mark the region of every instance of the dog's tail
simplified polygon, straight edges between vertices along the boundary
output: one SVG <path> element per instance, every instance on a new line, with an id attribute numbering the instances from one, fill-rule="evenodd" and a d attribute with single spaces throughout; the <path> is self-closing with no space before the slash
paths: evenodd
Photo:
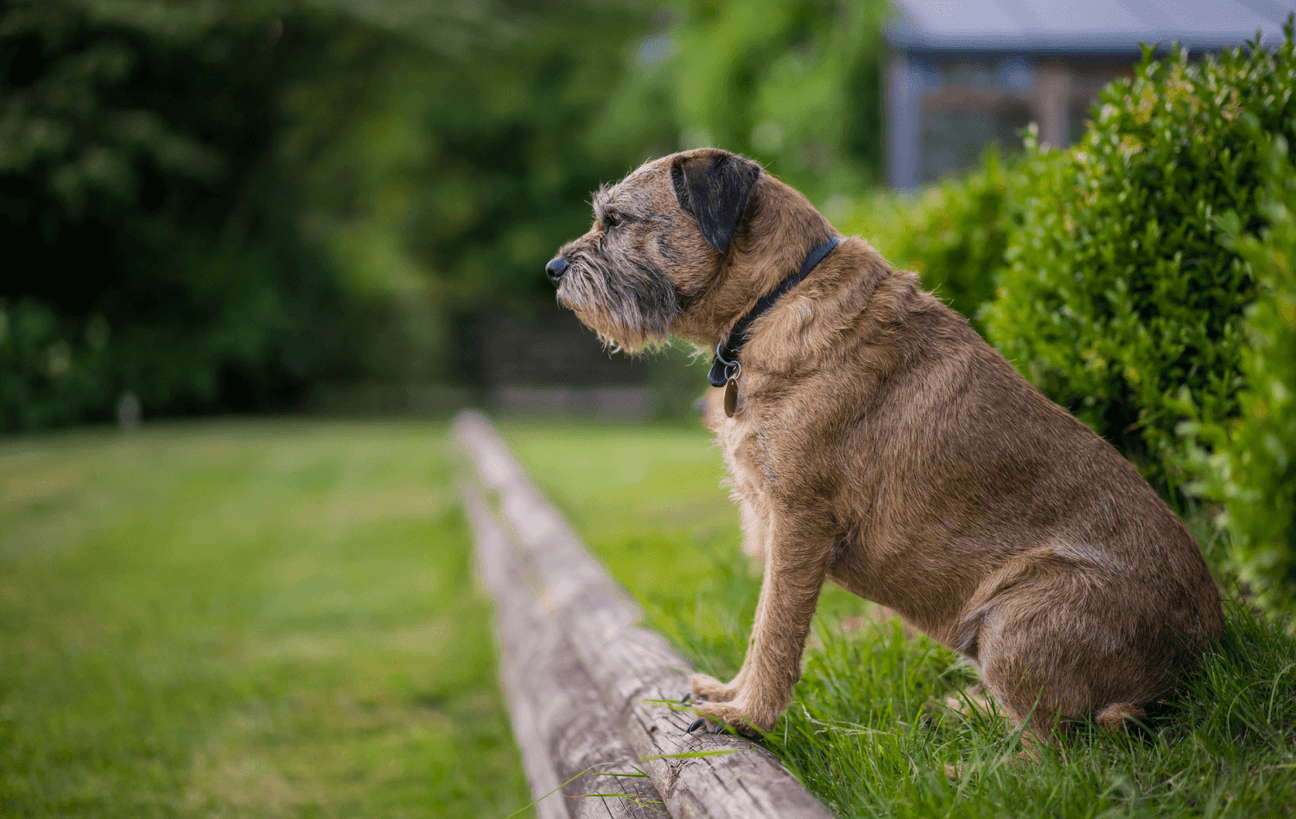
<path id="1" fill-rule="evenodd" d="M 1113 703 L 1103 708 L 1096 713 L 1094 720 L 1097 725 L 1106 730 L 1124 729 L 1130 727 L 1130 723 L 1143 720 L 1146 716 L 1146 711 L 1141 705 L 1130 703 Z"/>

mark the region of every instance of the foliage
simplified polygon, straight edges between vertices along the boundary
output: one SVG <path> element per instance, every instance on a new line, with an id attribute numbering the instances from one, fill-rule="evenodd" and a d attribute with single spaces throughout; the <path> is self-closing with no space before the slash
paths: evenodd
<path id="1" fill-rule="evenodd" d="M 626 65 L 626 45 L 645 29 L 646 13 L 637 4 L 553 3 L 412 4 L 389 0 L 343 3 L 332 0 L 7 0 L 0 7 L 0 233 L 11 259 L 40 259 L 0 279 L 0 297 L 15 318 L 0 355 L 0 431 L 110 418 L 122 394 L 136 394 L 148 415 L 280 407 L 297 401 L 309 385 L 332 379 L 428 381 L 477 376 L 458 369 L 454 335 L 467 315 L 533 308 L 553 295 L 538 271 L 547 255 L 589 219 L 586 198 L 599 182 L 620 175 L 638 158 L 633 146 L 615 140 L 592 161 L 586 132 Z M 666 118 L 639 130 L 646 135 L 672 128 Z M 84 332 L 93 325 L 104 349 L 91 349 Z"/>
<path id="2" fill-rule="evenodd" d="M 552 301 L 552 287 L 539 271 L 559 244 L 589 227 L 589 194 L 602 182 L 624 175 L 639 158 L 637 149 L 624 143 L 590 154 L 600 108 L 626 68 L 628 44 L 646 27 L 646 15 L 636 4 L 547 3 L 497 8 L 504 28 L 459 53 L 442 53 L 410 48 L 390 48 L 363 31 L 332 38 L 326 46 L 327 63 L 312 82 L 296 87 L 288 109 L 304 125 L 287 135 L 286 156 L 303 171 L 304 213 L 312 237 L 329 246 L 344 268 L 364 284 L 394 279 L 429 283 L 429 297 L 447 314 L 480 306 L 532 306 L 539 300 Z"/>
<path id="3" fill-rule="evenodd" d="M 894 266 L 918 272 L 924 286 L 968 318 L 980 332 L 984 330 L 978 317 L 983 307 L 994 298 L 998 273 L 1004 265 L 1008 238 L 1020 217 L 1012 199 L 1017 178 L 1012 166 L 1005 167 L 996 152 L 989 152 L 980 167 L 960 178 L 949 178 L 925 189 L 915 198 L 904 192 L 883 191 L 862 199 L 851 216 L 838 225 L 845 233 L 863 236 Z"/>
<path id="4" fill-rule="evenodd" d="M 1174 430 L 1183 417 L 1174 407 L 1182 385 L 1204 420 L 1217 421 L 1237 416 L 1243 313 L 1257 293 L 1254 277 L 1246 261 L 1223 241 L 1218 216 L 1235 212 L 1240 230 L 1252 234 L 1264 221 L 1254 204 L 1263 164 L 1250 119 L 1267 132 L 1292 135 L 1296 113 L 1296 51 L 1289 26 L 1286 42 L 1275 49 L 1232 50 L 1193 65 L 1179 52 L 1154 62 L 1149 48 L 1133 79 L 1110 84 L 1095 108 L 1093 125 L 1075 149 L 1053 156 L 1031 145 L 1020 195 L 1024 224 L 1011 235 L 1001 287 L 985 321 L 992 341 L 1038 386 L 1119 446 L 1156 483 L 1174 488 L 1187 461 Z"/>
<path id="5" fill-rule="evenodd" d="M 0 301 L 0 429 L 25 429 L 56 425 L 76 420 L 74 408 L 108 400 L 99 393 L 106 388 L 107 377 L 104 347 L 107 341 L 108 325 L 100 316 L 81 328 L 67 321 L 38 301 L 23 299 L 12 305 Z"/>
<path id="6" fill-rule="evenodd" d="M 760 0 L 756 2 L 726 2 L 722 0 L 691 0 L 680 7 L 680 18 L 671 31 L 675 49 L 671 94 L 683 132 L 684 148 L 710 144 L 757 157 L 774 173 L 815 199 L 826 200 L 835 195 L 853 194 L 878 180 L 880 167 L 882 26 L 891 10 L 889 3 L 873 1 L 849 3 L 832 0 Z"/>
<path id="7" fill-rule="evenodd" d="M 5 0 L 0 5 L 0 234 L 12 257 L 42 260 L 0 281 L 0 299 L 15 318 L 0 356 L 0 431 L 109 419 L 123 394 L 136 395 L 148 416 L 291 406 L 322 383 L 365 381 L 394 385 L 484 381 L 477 343 L 492 323 L 552 306 L 552 290 L 538 271 L 552 250 L 588 225 L 588 193 L 649 157 L 711 140 L 754 155 L 831 207 L 877 177 L 880 32 L 886 4 L 825 0 L 769 0 L 760 4 L 682 2 L 659 9 L 644 3 L 496 0 L 467 4 L 408 3 L 403 0 Z M 85 340 L 92 324 L 102 350 Z"/>
<path id="8" fill-rule="evenodd" d="M 1244 385 L 1238 395 L 1240 415 L 1221 421 L 1190 421 L 1180 426 L 1192 444 L 1199 440 L 1210 447 L 1191 450 L 1202 479 L 1192 488 L 1195 494 L 1224 507 L 1215 522 L 1231 534 L 1229 557 L 1258 601 L 1273 609 L 1296 610 L 1296 173 L 1287 155 L 1287 142 L 1279 136 L 1273 140 L 1265 168 L 1266 183 L 1259 211 L 1269 225 L 1258 236 L 1244 235 L 1235 214 L 1220 220 L 1231 245 L 1252 268 L 1257 280 L 1257 300 L 1246 309 L 1243 329 L 1248 343 L 1241 348 L 1240 371 Z"/>
<path id="9" fill-rule="evenodd" d="M 327 362 L 329 328 L 338 309 L 335 278 L 300 241 L 270 148 L 278 122 L 277 93 L 310 59 L 275 47 L 282 31 L 278 4 L 222 1 L 178 5 L 140 0 L 14 1 L 0 7 L 0 234 L 11 262 L 0 291 L 13 313 L 0 348 L 0 430 L 110 418 L 120 395 L 133 392 L 150 413 L 242 408 L 279 402 Z"/>

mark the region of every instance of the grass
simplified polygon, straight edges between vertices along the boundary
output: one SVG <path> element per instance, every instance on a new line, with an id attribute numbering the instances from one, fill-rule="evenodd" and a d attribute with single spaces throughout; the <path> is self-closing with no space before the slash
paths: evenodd
<path id="1" fill-rule="evenodd" d="M 505 817 L 530 801 L 495 678 L 489 607 L 471 580 L 468 536 L 451 492 L 443 426 L 410 423 L 211 422 L 148 427 L 128 436 L 108 429 L 0 441 L 0 814 L 6 817 L 357 816 Z M 796 701 L 766 743 L 839 816 L 1286 816 L 1296 807 L 1296 644 L 1237 605 L 1228 610 L 1229 637 L 1152 730 L 1127 736 L 1085 736 L 1034 764 L 1021 764 L 1012 732 L 992 713 L 957 714 L 941 705 L 973 680 L 950 652 L 889 625 L 857 625 L 868 606 L 837 588 L 823 596 Z M 698 666 L 721 676 L 734 673 L 742 657 L 760 578 L 740 552 L 737 513 L 721 488 L 720 456 L 702 429 L 510 425 L 503 431 L 537 479 L 665 635 Z M 960 779 L 946 778 L 946 765 L 961 767 Z"/>
<path id="2" fill-rule="evenodd" d="M 469 538 L 450 489 L 444 425 L 373 423 L 209 422 L 144 428 L 133 435 L 106 430 L 0 440 L 0 814 L 7 817 L 340 816 L 503 817 L 530 801 L 495 677 L 489 606 L 477 593 L 469 569 Z"/>
<path id="3" fill-rule="evenodd" d="M 1228 636 L 1148 730 L 1116 735 L 1088 732 L 1031 764 L 1019 760 L 1020 742 L 994 711 L 972 709 L 968 716 L 944 706 L 949 697 L 960 697 L 975 677 L 951 652 L 922 638 L 908 638 L 895 623 L 856 626 L 867 605 L 832 586 L 823 595 L 795 702 L 765 742 L 836 815 L 878 817 L 1132 817 L 1153 816 L 1250 817 L 1291 816 L 1296 809 L 1296 641 L 1231 600 L 1227 608 Z M 704 430 L 505 425 L 505 436 L 542 486 L 617 578 L 646 606 L 649 624 L 663 632 L 694 665 L 724 679 L 735 672 L 742 658 L 759 585 L 759 576 L 740 551 L 737 513 L 718 485 L 723 467 Z M 962 772 L 953 780 L 945 774 L 949 765 Z"/>

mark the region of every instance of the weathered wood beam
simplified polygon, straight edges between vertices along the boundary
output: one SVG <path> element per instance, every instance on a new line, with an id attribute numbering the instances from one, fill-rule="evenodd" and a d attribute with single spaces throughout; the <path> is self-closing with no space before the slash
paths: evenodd
<path id="1" fill-rule="evenodd" d="M 462 485 L 466 514 L 474 531 L 481 582 L 497 603 L 497 633 L 501 649 L 500 672 L 527 773 L 536 798 L 561 789 L 535 805 L 541 819 L 661 819 L 661 799 L 649 781 L 639 775 L 637 756 L 614 726 L 615 722 L 554 617 L 548 615 L 528 589 L 525 565 L 488 509 L 479 487 Z"/>
<path id="2" fill-rule="evenodd" d="M 734 736 L 683 733 L 694 715 L 669 709 L 661 701 L 677 700 L 689 690 L 690 666 L 672 650 L 661 636 L 637 625 L 643 613 L 585 549 L 560 516 L 532 485 L 522 468 L 482 416 L 464 412 L 456 421 L 454 438 L 467 450 L 481 482 L 496 495 L 502 515 L 537 576 L 544 608 L 558 624 L 615 721 L 616 731 L 631 747 L 672 817 L 706 817 L 716 819 L 764 817 L 826 819 L 829 815 L 772 755 L 756 744 Z M 718 756 L 682 757 L 700 751 L 728 752 Z"/>

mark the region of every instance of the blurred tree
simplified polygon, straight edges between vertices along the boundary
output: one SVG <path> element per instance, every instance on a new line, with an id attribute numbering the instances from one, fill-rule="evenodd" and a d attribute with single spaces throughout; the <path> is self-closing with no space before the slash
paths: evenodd
<path id="1" fill-rule="evenodd" d="M 625 51 L 646 15 L 632 6 L 592 3 L 425 3 L 406 0 L 189 0 L 5 0 L 0 3 L 0 234 L 9 254 L 0 279 L 0 430 L 110 417 L 120 395 L 134 393 L 150 415 L 283 405 L 310 382 L 328 378 L 422 379 L 447 376 L 447 327 L 482 302 L 531 303 L 545 292 L 538 269 L 552 249 L 588 219 L 586 196 L 599 181 L 621 174 L 630 161 L 586 159 L 583 131 L 626 64 Z"/>
<path id="2" fill-rule="evenodd" d="M 839 195 L 855 195 L 877 182 L 881 165 L 881 94 L 879 62 L 882 50 L 882 27 L 891 5 L 883 0 L 848 2 L 834 0 L 690 0 L 679 7 L 673 38 L 674 52 L 673 93 L 687 146 L 713 145 L 755 156 L 782 178 L 820 202 Z"/>
<path id="3" fill-rule="evenodd" d="M 428 348 L 434 361 L 445 361 L 444 344 L 456 337 L 471 347 L 473 334 L 464 330 L 484 313 L 529 311 L 541 301 L 552 303 L 552 288 L 540 273 L 543 264 L 562 242 L 585 229 L 590 219 L 589 193 L 602 182 L 622 176 L 643 154 L 634 142 L 677 133 L 668 111 L 641 111 L 639 117 L 650 124 L 629 141 L 621 134 L 594 133 L 601 111 L 632 64 L 633 46 L 646 30 L 649 15 L 636 4 L 544 2 L 497 8 L 498 17 L 468 42 L 444 48 L 386 48 L 377 56 L 358 39 L 334 38 L 325 75 L 298 90 L 289 105 L 300 125 L 286 149 L 292 163 L 305 169 L 305 216 L 311 235 L 331 250 L 361 291 L 401 293 L 402 309 L 420 316 L 406 324 L 440 340 Z M 423 44 L 433 36 L 405 30 L 409 43 Z M 472 381 L 471 369 L 451 374 Z"/>
<path id="4" fill-rule="evenodd" d="M 131 0 L 8 0 L 0 5 L 0 238 L 8 253 L 0 286 L 0 429 L 111 417 L 119 395 L 133 392 L 152 413 L 242 408 L 279 401 L 320 365 L 338 292 L 331 275 L 299 240 L 282 174 L 271 149 L 273 135 L 282 122 L 276 99 L 283 85 L 310 63 L 281 48 L 284 3 L 220 0 L 181 4 Z"/>
<path id="5" fill-rule="evenodd" d="M 651 156 L 706 142 L 753 154 L 795 184 L 820 197 L 852 189 L 873 177 L 876 164 L 878 6 L 826 2 L 692 3 L 652 10 L 646 2 L 483 0 L 431 3 L 420 0 L 0 0 L 0 238 L 9 253 L 0 270 L 0 430 L 110 418 L 121 395 L 137 395 L 147 415 L 284 406 L 324 379 L 472 382 L 481 377 L 473 358 L 482 326 L 552 304 L 552 291 L 538 271 L 554 249 L 589 224 L 588 193 Z"/>

